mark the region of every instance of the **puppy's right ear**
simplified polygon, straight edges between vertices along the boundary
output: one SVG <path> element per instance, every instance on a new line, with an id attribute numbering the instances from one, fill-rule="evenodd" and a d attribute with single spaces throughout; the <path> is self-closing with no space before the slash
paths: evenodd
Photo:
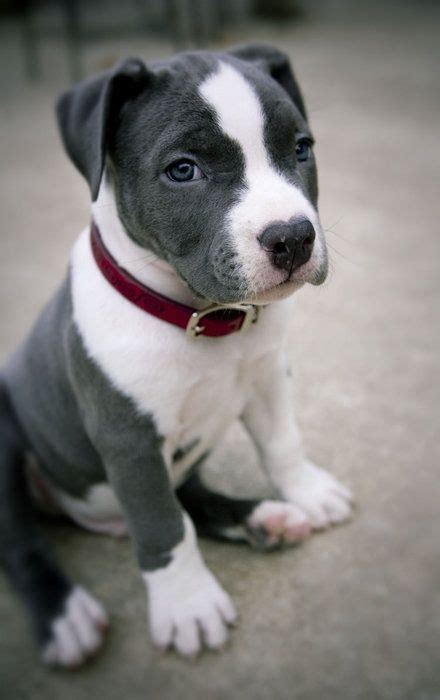
<path id="1" fill-rule="evenodd" d="M 97 198 L 105 162 L 109 135 L 116 124 L 116 120 L 122 106 L 127 100 L 139 94 L 155 77 L 140 59 L 127 59 L 111 70 L 91 77 L 74 86 L 58 98 L 56 109 L 59 127 L 64 146 L 68 155 L 89 184 L 93 201 Z"/>

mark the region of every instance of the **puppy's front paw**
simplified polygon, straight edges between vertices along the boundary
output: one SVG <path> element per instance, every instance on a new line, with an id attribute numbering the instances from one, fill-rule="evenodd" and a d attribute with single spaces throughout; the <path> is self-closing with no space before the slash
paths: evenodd
<path id="1" fill-rule="evenodd" d="M 151 571 L 144 571 L 143 576 L 149 592 L 149 613 L 151 634 L 154 643 L 162 649 L 174 647 L 176 651 L 187 657 L 198 655 L 204 645 L 210 649 L 220 649 L 225 643 L 228 637 L 228 625 L 234 624 L 236 617 L 235 609 L 229 597 L 204 564 L 197 546 L 194 527 L 189 517 L 184 513 L 185 534 L 183 539 L 171 552 L 171 561 L 167 566 Z"/>
<path id="2" fill-rule="evenodd" d="M 301 509 L 290 503 L 272 500 L 264 500 L 253 510 L 246 523 L 246 531 L 249 542 L 258 549 L 272 549 L 284 545 L 293 545 L 307 538 L 311 531 L 311 525 L 306 515 Z"/>
<path id="3" fill-rule="evenodd" d="M 219 649 L 223 647 L 228 637 L 228 626 L 236 621 L 236 613 L 233 605 L 229 597 L 209 571 L 205 570 L 202 577 L 195 579 L 189 587 L 184 586 L 171 597 L 167 588 L 156 587 L 150 588 L 150 625 L 153 642 L 162 649 L 174 647 L 177 652 L 188 657 L 197 655 L 204 645 L 210 649 Z"/>
<path id="4" fill-rule="evenodd" d="M 353 497 L 350 491 L 329 473 L 325 470 L 316 466 L 310 462 L 306 462 L 294 471 L 292 484 L 283 493 L 287 500 L 302 509 L 309 519 L 314 529 L 324 529 L 330 525 L 342 523 L 351 517 L 353 510 Z"/>

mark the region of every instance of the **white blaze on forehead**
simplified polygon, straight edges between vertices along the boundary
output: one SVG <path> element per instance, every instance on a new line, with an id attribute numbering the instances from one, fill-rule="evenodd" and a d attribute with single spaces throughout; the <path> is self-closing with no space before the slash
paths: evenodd
<path id="1" fill-rule="evenodd" d="M 215 109 L 220 127 L 228 136 L 238 142 L 242 150 L 248 168 L 255 167 L 267 160 L 267 154 L 264 142 L 264 116 L 261 104 L 255 92 L 248 81 L 236 70 L 228 64 L 220 62 L 220 67 L 218 71 L 206 79 L 199 89 L 203 98 Z"/>
<path id="2" fill-rule="evenodd" d="M 271 161 L 264 139 L 265 115 L 258 94 L 242 74 L 230 65 L 220 61 L 218 70 L 206 78 L 199 88 L 200 95 L 215 111 L 219 126 L 225 134 L 240 146 L 245 162 L 244 187 L 239 199 L 227 214 L 227 226 L 232 243 L 237 252 L 243 275 L 247 280 L 252 291 L 256 292 L 284 281 L 286 272 L 274 268 L 267 255 L 258 243 L 257 236 L 272 222 L 307 217 L 313 224 L 317 235 L 313 253 L 309 263 L 302 268 L 297 276 L 309 274 L 312 269 L 318 266 L 323 255 L 323 236 L 316 210 L 299 188 L 292 184 Z"/>

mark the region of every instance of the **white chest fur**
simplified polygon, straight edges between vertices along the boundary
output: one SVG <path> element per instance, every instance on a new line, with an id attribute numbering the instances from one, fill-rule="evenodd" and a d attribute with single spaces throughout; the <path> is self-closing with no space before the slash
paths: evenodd
<path id="1" fill-rule="evenodd" d="M 239 416 L 251 392 L 253 378 L 263 357 L 280 346 L 283 321 L 290 316 L 290 299 L 262 309 L 258 323 L 242 333 L 216 339 L 208 338 L 189 339 L 181 329 L 149 315 L 132 304 L 111 287 L 95 264 L 91 251 L 88 230 L 84 230 L 76 244 L 72 256 L 72 289 L 74 317 L 79 329 L 86 349 L 116 388 L 134 401 L 140 411 L 153 417 L 158 432 L 164 437 L 164 456 L 169 466 L 174 451 L 194 443 L 195 447 L 188 457 L 192 460 L 212 446 L 228 424 Z M 178 479 L 187 461 L 183 459 L 174 477 Z"/>

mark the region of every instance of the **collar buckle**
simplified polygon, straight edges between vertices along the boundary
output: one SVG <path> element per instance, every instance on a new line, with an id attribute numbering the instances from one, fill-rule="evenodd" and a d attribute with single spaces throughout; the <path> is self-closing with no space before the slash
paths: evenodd
<path id="1" fill-rule="evenodd" d="M 193 312 L 189 319 L 186 329 L 186 335 L 192 338 L 196 338 L 202 335 L 205 328 L 205 326 L 199 324 L 203 318 L 217 311 L 228 310 L 236 310 L 244 313 L 244 318 L 239 330 L 240 333 L 253 324 L 257 322 L 259 313 L 259 307 L 251 304 L 232 303 L 230 304 L 213 304 L 201 310 Z"/>

